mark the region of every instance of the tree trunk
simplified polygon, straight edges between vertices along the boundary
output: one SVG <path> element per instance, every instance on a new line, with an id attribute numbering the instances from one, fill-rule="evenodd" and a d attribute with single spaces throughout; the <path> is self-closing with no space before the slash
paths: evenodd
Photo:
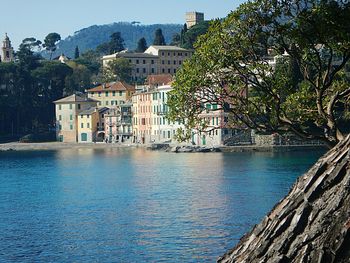
<path id="1" fill-rule="evenodd" d="M 226 263 L 230 262 L 249 263 L 257 262 L 282 263 L 296 262 L 305 263 L 330 263 L 334 262 L 339 263 L 350 262 L 350 135 L 322 157 L 306 174 L 299 178 L 287 196 L 277 204 L 267 216 L 247 234 L 242 238 L 235 248 L 220 258 L 218 262 Z"/>

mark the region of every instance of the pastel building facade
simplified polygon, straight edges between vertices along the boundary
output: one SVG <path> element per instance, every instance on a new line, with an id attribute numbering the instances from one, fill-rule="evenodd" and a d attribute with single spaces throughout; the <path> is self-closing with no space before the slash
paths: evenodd
<path id="1" fill-rule="evenodd" d="M 82 95 L 77 95 L 76 94 L 54 101 L 55 106 L 56 118 L 56 136 L 58 141 L 65 142 L 78 142 L 78 115 L 82 112 L 88 109 L 93 107 L 97 108 L 97 101 L 86 97 Z"/>
<path id="2" fill-rule="evenodd" d="M 106 83 L 93 88 L 87 90 L 88 98 L 96 100 L 98 103 L 98 107 L 105 107 L 112 108 L 125 103 L 126 102 L 131 99 L 132 94 L 135 92 L 135 87 L 126 83 L 117 81 L 117 82 Z"/>
<path id="3" fill-rule="evenodd" d="M 132 114 L 131 110 L 132 106 L 131 102 L 129 102 L 118 106 L 114 108 L 109 109 L 106 113 L 104 117 L 105 121 L 105 136 L 108 142 L 119 143 L 132 142 Z"/>
<path id="4" fill-rule="evenodd" d="M 185 60 L 191 57 L 193 51 L 185 49 L 175 46 L 162 46 L 152 45 L 143 53 L 138 53 L 123 51 L 113 54 L 102 57 L 103 68 L 108 68 L 108 63 L 112 61 L 117 58 L 122 58 L 126 59 L 131 63 L 132 67 L 132 77 L 133 81 L 142 81 L 146 79 L 148 75 L 161 74 L 168 74 L 175 75 L 177 71 L 182 65 Z"/>
<path id="5" fill-rule="evenodd" d="M 105 107 L 102 108 L 92 107 L 83 111 L 78 114 L 78 142 L 81 143 L 88 143 L 100 141 L 103 141 L 104 137 L 104 133 L 101 133 L 101 129 L 100 128 L 104 122 L 105 116 L 104 117 L 105 113 L 109 110 Z"/>

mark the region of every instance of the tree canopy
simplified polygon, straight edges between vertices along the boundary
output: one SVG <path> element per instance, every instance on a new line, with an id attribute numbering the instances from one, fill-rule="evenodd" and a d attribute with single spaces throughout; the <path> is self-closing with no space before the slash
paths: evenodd
<path id="1" fill-rule="evenodd" d="M 46 50 L 50 52 L 50 60 L 52 59 L 52 55 L 57 48 L 57 43 L 61 40 L 61 36 L 57 33 L 50 33 L 45 37 L 43 46 Z"/>
<path id="2" fill-rule="evenodd" d="M 135 52 L 142 53 L 147 49 L 147 43 L 145 38 L 143 37 L 140 39 L 139 40 L 137 44 L 137 47 L 135 51 Z"/>
<path id="3" fill-rule="evenodd" d="M 105 69 L 104 76 L 104 81 L 107 82 L 116 81 L 121 81 L 129 83 L 131 82 L 131 78 L 132 66 L 128 59 L 122 58 L 116 58 L 108 63 L 108 67 Z"/>
<path id="4" fill-rule="evenodd" d="M 162 32 L 162 29 L 158 28 L 155 32 L 155 36 L 154 38 L 153 45 L 166 45 L 165 39 Z"/>
<path id="5" fill-rule="evenodd" d="M 343 139 L 345 134 L 349 132 L 349 108 L 350 96 L 349 73 L 346 69 L 350 58 L 350 4 L 343 1 L 296 0 L 288 1 L 254 0 L 241 5 L 238 9 L 230 14 L 222 21 L 213 21 L 207 33 L 199 38 L 195 45 L 196 51 L 190 60 L 186 61 L 176 76 L 174 88 L 168 103 L 171 110 L 169 117 L 173 120 L 180 119 L 187 119 L 186 125 L 187 129 L 203 126 L 203 121 L 199 116 L 203 109 L 203 102 L 215 103 L 231 114 L 227 126 L 237 126 L 255 129 L 259 132 L 282 133 L 291 131 L 306 139 L 318 139 L 332 145 Z"/>

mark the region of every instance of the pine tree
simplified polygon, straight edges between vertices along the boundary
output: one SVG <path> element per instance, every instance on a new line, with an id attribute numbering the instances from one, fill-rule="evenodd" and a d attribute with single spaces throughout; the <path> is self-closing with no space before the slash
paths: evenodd
<path id="1" fill-rule="evenodd" d="M 75 59 L 79 58 L 80 54 L 78 46 L 76 46 L 75 49 L 74 57 Z"/>
<path id="2" fill-rule="evenodd" d="M 143 37 L 140 39 L 139 40 L 137 44 L 137 47 L 135 51 L 135 52 L 142 53 L 147 49 L 147 43 L 145 38 Z"/>
<path id="3" fill-rule="evenodd" d="M 153 45 L 166 45 L 166 43 L 164 37 L 162 33 L 162 31 L 160 28 L 156 30 L 155 33 L 155 37 L 153 43 Z"/>

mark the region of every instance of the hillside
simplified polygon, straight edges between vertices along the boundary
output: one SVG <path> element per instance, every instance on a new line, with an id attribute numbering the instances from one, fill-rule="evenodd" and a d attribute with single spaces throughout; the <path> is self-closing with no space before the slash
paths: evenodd
<path id="1" fill-rule="evenodd" d="M 137 42 L 140 38 L 145 37 L 148 45 L 152 44 L 155 30 L 161 28 L 167 44 L 170 43 L 173 35 L 180 32 L 183 26 L 178 24 L 164 24 L 142 25 L 136 23 L 120 22 L 111 24 L 103 25 L 94 25 L 80 30 L 74 33 L 74 35 L 62 40 L 59 44 L 59 48 L 55 53 L 56 56 L 62 53 L 70 57 L 74 56 L 75 47 L 78 46 L 81 53 L 90 49 L 95 49 L 97 45 L 108 41 L 111 34 L 115 32 L 121 32 L 121 35 L 125 41 L 125 47 L 132 50 L 136 48 Z"/>

